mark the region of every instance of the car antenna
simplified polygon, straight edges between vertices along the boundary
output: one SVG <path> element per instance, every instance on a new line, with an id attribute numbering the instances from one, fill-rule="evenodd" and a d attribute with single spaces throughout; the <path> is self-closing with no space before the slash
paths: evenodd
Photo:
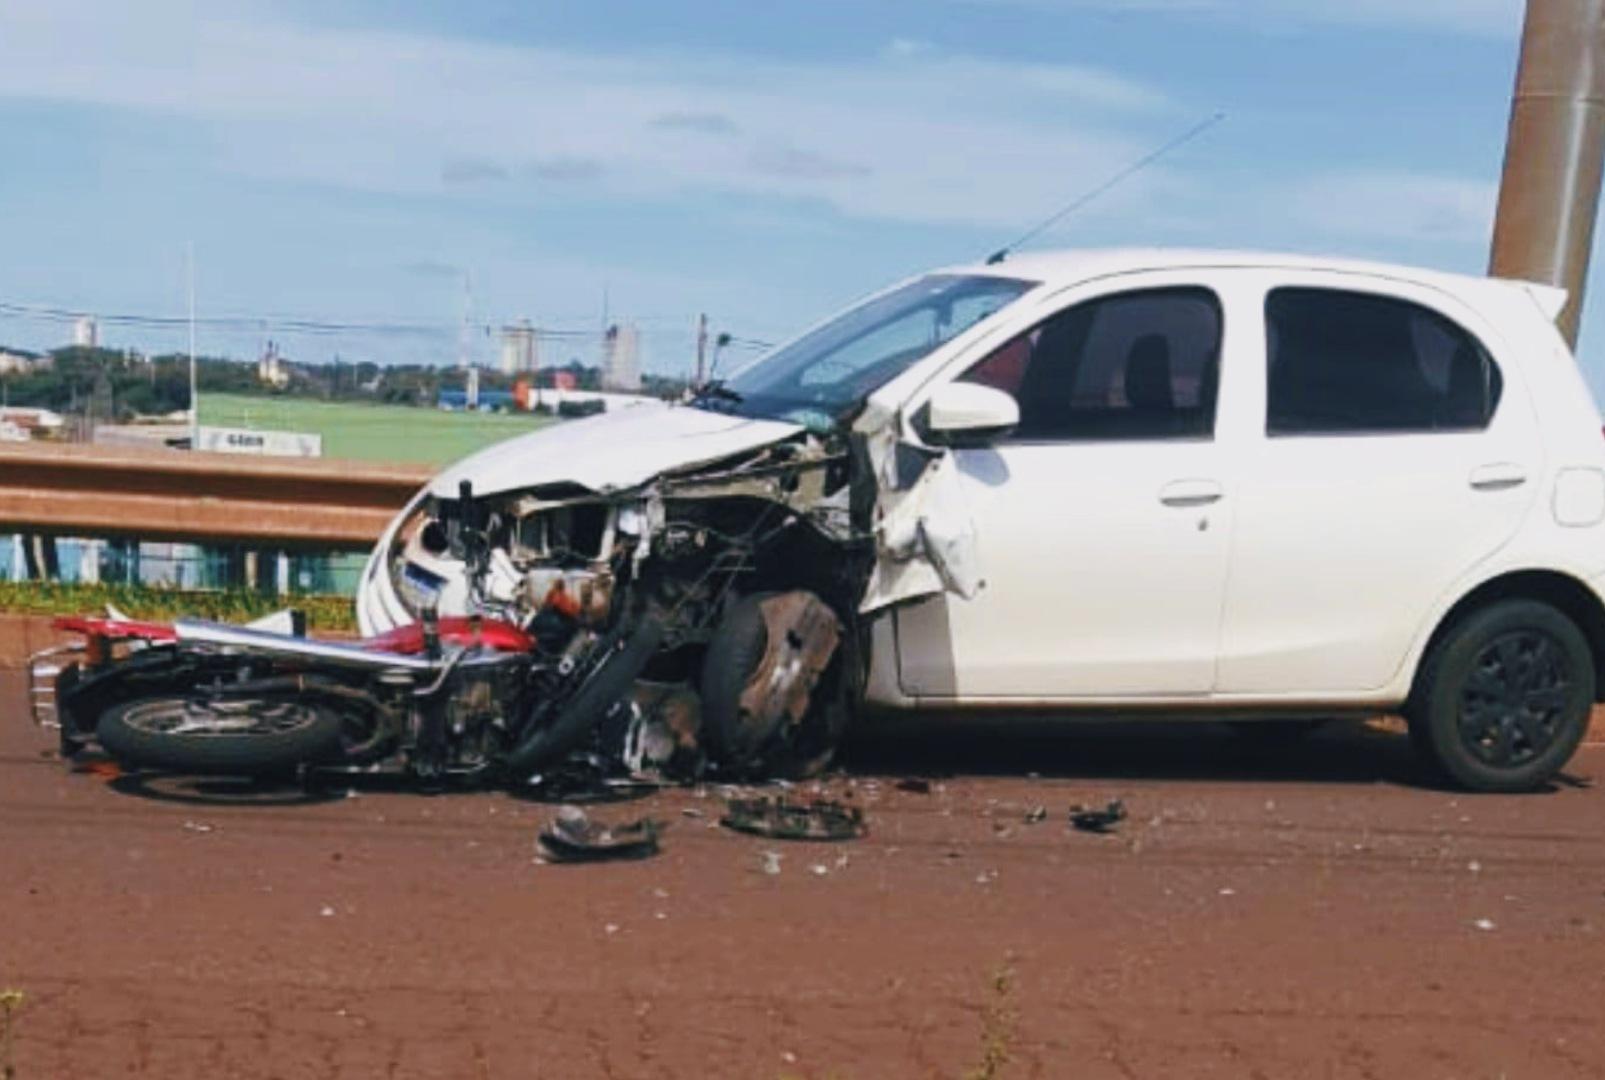
<path id="1" fill-rule="evenodd" d="M 1003 262 L 1013 250 L 1047 230 L 1072 213 L 1082 208 L 1122 182 L 1227 118 L 1225 112 L 1216 112 L 1123 169 L 1096 187 L 1081 195 L 1012 242 L 997 250 L 985 260 L 986 265 L 995 265 Z"/>

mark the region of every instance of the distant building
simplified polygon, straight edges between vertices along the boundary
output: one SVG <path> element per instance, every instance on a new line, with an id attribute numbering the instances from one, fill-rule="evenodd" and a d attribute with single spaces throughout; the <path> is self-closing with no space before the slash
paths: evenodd
<path id="1" fill-rule="evenodd" d="M 72 344 L 77 347 L 88 348 L 99 348 L 98 324 L 97 320 L 89 316 L 81 316 L 73 323 Z"/>
<path id="2" fill-rule="evenodd" d="M 52 359 L 48 356 L 42 356 L 18 350 L 0 349 L 0 375 L 11 374 L 25 374 L 35 371 L 47 369 L 52 365 Z"/>
<path id="3" fill-rule="evenodd" d="M 276 389 L 284 389 L 290 383 L 290 374 L 284 359 L 275 342 L 269 340 L 262 355 L 259 359 L 257 375 L 260 382 Z"/>
<path id="4" fill-rule="evenodd" d="M 520 408 L 517 396 L 513 391 L 479 390 L 476 398 L 471 404 L 469 390 L 441 388 L 437 393 L 436 403 L 439 408 L 446 411 L 460 411 L 476 409 L 482 411 L 513 411 Z"/>
<path id="5" fill-rule="evenodd" d="M 553 372 L 552 379 L 553 388 L 560 391 L 572 391 L 577 388 L 578 382 L 575 372 L 568 370 L 558 370 Z"/>
<path id="6" fill-rule="evenodd" d="M 512 375 L 535 373 L 538 369 L 538 344 L 536 331 L 528 320 L 522 320 L 516 325 L 502 327 L 500 367 L 503 374 Z"/>
<path id="7" fill-rule="evenodd" d="M 50 410 L 24 407 L 0 407 L 0 422 L 25 433 L 31 437 L 49 437 L 61 433 L 65 423 L 63 416 Z"/>
<path id="8" fill-rule="evenodd" d="M 602 386 L 604 390 L 632 393 L 641 390 L 640 361 L 640 334 L 635 326 L 614 324 L 607 329 L 603 344 Z"/>

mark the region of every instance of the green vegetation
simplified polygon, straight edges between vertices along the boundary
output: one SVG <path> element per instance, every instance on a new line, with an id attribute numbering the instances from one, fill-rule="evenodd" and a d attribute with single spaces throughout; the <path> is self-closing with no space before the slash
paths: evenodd
<path id="1" fill-rule="evenodd" d="M 210 592 L 195 592 L 138 585 L 81 585 L 50 582 L 0 582 L 0 612 L 15 614 L 56 615 L 98 614 L 104 612 L 108 603 L 132 618 L 163 620 L 183 616 L 237 623 L 251 620 L 290 606 L 306 612 L 309 630 L 348 632 L 356 630 L 352 601 L 347 597 L 303 595 L 282 597 L 241 590 Z"/>
<path id="2" fill-rule="evenodd" d="M 483 447 L 528 432 L 553 421 L 550 417 L 533 415 L 448 412 L 426 408 L 234 394 L 203 394 L 201 398 L 201 422 L 206 425 L 306 432 L 322 435 L 324 456 L 334 458 L 417 462 L 431 464 L 446 464 Z"/>
<path id="3" fill-rule="evenodd" d="M 1013 971 L 1006 963 L 994 973 L 990 981 L 990 995 L 982 1006 L 982 1030 L 980 1061 L 965 1074 L 965 1080 L 996 1080 L 1012 1059 L 1012 1050 L 1018 1023 L 1018 1014 L 1013 1002 L 1015 976 Z"/>
<path id="4" fill-rule="evenodd" d="M 13 1058 L 13 1014 L 25 1002 L 25 995 L 21 990 L 7 989 L 0 992 L 0 1077 L 4 1080 L 13 1080 L 16 1074 Z"/>

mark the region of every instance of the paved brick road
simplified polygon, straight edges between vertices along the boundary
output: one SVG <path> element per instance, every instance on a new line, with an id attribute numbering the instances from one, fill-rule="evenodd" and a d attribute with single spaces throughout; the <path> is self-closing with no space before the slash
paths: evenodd
<path id="1" fill-rule="evenodd" d="M 1605 794 L 1576 786 L 1533 797 L 1473 797 L 1414 786 L 1404 740 L 1350 728 L 1288 750 L 1257 752 L 1210 728 L 978 729 L 896 736 L 858 749 L 853 773 L 827 785 L 866 804 L 874 833 L 850 846 L 778 845 L 709 829 L 718 798 L 674 791 L 603 813 L 651 812 L 671 822 L 664 856 L 645 863 L 581 868 L 535 864 L 532 837 L 548 808 L 492 793 L 440 798 L 372 791 L 323 803 L 219 804 L 180 787 L 133 794 L 44 756 L 50 741 L 22 721 L 18 680 L 0 674 L 0 981 L 30 995 L 17 1023 L 16 1078 L 425 1077 L 958 1077 L 1002 1048 L 1001 1077 L 1603 1077 L 1605 1066 Z M 1062 821 L 1069 802 L 1125 796 L 1133 818 L 1112 838 L 1069 833 Z M 955 774 L 926 795 L 892 789 L 897 773 Z M 1605 750 L 1587 749 L 1574 765 L 1579 777 L 1605 774 Z M 782 852 L 779 875 L 762 872 L 762 851 Z M 1052 812 L 1041 825 L 1022 821 L 1040 803 Z"/>

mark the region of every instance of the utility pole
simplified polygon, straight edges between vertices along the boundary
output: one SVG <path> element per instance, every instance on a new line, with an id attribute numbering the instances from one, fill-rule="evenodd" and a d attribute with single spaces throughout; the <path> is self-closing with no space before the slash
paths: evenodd
<path id="1" fill-rule="evenodd" d="M 1576 344 L 1605 161 L 1605 0 L 1528 0 L 1490 261 L 1490 274 L 1564 287 L 1570 295 L 1557 323 L 1571 346 Z"/>
<path id="2" fill-rule="evenodd" d="M 190 407 L 189 412 L 190 447 L 193 452 L 200 450 L 198 407 L 198 383 L 196 349 L 196 302 L 194 245 L 192 240 L 187 243 L 186 252 L 188 307 L 188 354 Z"/>
<path id="3" fill-rule="evenodd" d="M 696 366 L 693 387 L 698 389 L 704 385 L 706 377 L 705 359 L 708 342 L 708 318 L 705 312 L 698 316 L 696 344 Z"/>

